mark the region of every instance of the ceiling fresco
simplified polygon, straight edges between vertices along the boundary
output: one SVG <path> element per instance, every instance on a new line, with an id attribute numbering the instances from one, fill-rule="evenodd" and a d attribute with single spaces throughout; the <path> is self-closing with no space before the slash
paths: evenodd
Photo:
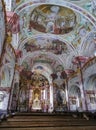
<path id="1" fill-rule="evenodd" d="M 16 6 L 14 12 L 18 14 L 20 21 L 20 31 L 18 34 L 18 38 L 17 53 L 21 52 L 20 53 L 18 57 L 18 64 L 22 66 L 23 65 L 25 69 L 30 70 L 34 64 L 41 63 L 48 64 L 56 69 L 57 65 L 61 65 L 66 69 L 67 68 L 73 69 L 72 62 L 74 56 L 81 55 L 88 56 L 87 51 L 83 50 L 85 49 L 88 50 L 88 45 L 90 45 L 92 41 L 92 40 L 85 41 L 90 32 L 95 31 L 95 27 L 96 19 L 90 13 L 86 11 L 85 6 L 87 4 L 91 4 L 90 8 L 92 13 L 92 8 L 93 0 L 92 1 L 88 0 L 75 0 L 59 1 L 61 2 L 54 0 L 33 0 L 29 1 L 23 0 L 16 0 Z M 94 50 L 95 52 L 95 45 L 90 48 L 90 54 L 91 56 Z M 92 39 L 91 36 L 93 35 L 90 35 L 90 39 Z"/>
<path id="2" fill-rule="evenodd" d="M 37 73 L 41 73 L 43 76 L 45 71 L 48 75 L 48 72 L 50 75 L 53 71 L 52 67 L 50 65 L 46 63 L 35 63 L 32 68 L 32 72 L 35 73 L 33 72 Z M 48 68 L 49 68 L 49 69 L 48 70 Z"/>
<path id="3" fill-rule="evenodd" d="M 82 0 L 78 3 L 77 1 L 80 1 L 78 0 L 75 2 L 75 0 L 73 0 L 73 3 L 76 2 L 74 3 L 78 5 L 79 3 L 79 7 L 80 6 L 89 12 L 95 17 L 96 17 L 96 0 Z"/>
<path id="4" fill-rule="evenodd" d="M 53 3 L 57 5 L 61 5 L 60 4 L 62 5 L 60 6 L 65 5 L 66 7 L 70 6 L 68 7 L 73 8 L 79 11 L 80 11 L 86 15 L 86 13 L 89 14 L 89 13 L 93 15 L 94 16 L 96 16 L 96 9 L 95 11 L 96 5 L 96 1 L 94 0 L 65 0 L 67 1 L 61 0 L 60 2 L 57 0 L 30 0 L 32 1 L 28 0 L 18 0 L 14 1 L 15 8 L 17 7 L 19 9 L 15 9 L 18 10 L 19 11 L 23 8 L 29 5 L 32 5 L 38 3 L 44 3 L 42 4 L 47 3 L 48 4 Z M 86 12 L 87 11 L 89 12 Z"/>
<path id="5" fill-rule="evenodd" d="M 93 10 L 94 6 L 95 6 L 96 2 L 95 0 L 66 0 L 66 2 L 70 2 L 76 4 L 91 12 L 90 13 L 92 13 L 92 10 Z M 16 0 L 15 4 L 16 3 L 16 6 L 19 6 L 20 4 L 23 4 L 25 2 L 28 1 L 28 0 Z M 37 0 L 38 2 L 41 1 L 41 2 L 45 2 L 45 0 Z M 46 0 L 47 2 L 50 2 L 50 0 Z M 53 3 L 55 0 L 51 0 Z M 33 2 L 36 1 L 36 0 L 33 0 Z M 30 1 L 30 0 L 29 0 Z M 57 2 L 57 1 L 56 2 Z"/>
<path id="6" fill-rule="evenodd" d="M 41 5 L 39 6 L 33 10 L 30 14 L 30 25 L 29 29 L 31 30 L 33 28 L 41 32 L 45 33 L 60 34 L 64 34 L 68 33 L 72 31 L 76 25 L 76 16 L 74 12 L 72 10 L 65 7 L 63 7 L 55 5 Z"/>
<path id="7" fill-rule="evenodd" d="M 45 4 L 41 5 L 41 3 L 39 6 L 34 4 L 30 5 L 29 6 L 29 2 L 28 5 L 21 6 L 17 8 L 16 12 L 20 17 L 20 27 L 19 40 L 22 41 L 27 38 L 29 38 L 34 35 L 41 34 L 50 34 L 55 35 L 56 38 L 58 34 L 58 36 L 61 37 L 63 37 L 64 40 L 65 39 L 75 47 L 82 42 L 82 39 L 91 31 L 95 29 L 94 27 L 95 21 L 93 18 L 82 9 L 76 6 L 72 6 L 71 4 L 67 5 L 67 3 L 63 3 L 65 4 L 64 7 L 60 5 L 50 4 Z M 70 29 L 67 29 L 71 27 L 71 31 Z M 27 8 L 23 8 L 25 7 Z M 85 17 L 84 15 L 85 13 Z M 70 7 L 67 7 L 68 6 Z M 54 9 L 55 8 L 57 9 Z"/>
<path id="8" fill-rule="evenodd" d="M 66 45 L 66 43 L 62 41 L 55 37 L 56 38 L 48 37 L 47 34 L 45 38 L 45 36 L 38 36 L 34 38 L 30 39 L 29 38 L 27 42 L 25 41 L 23 45 L 22 43 L 19 47 L 19 49 L 22 49 L 23 47 L 23 51 L 27 53 L 31 52 L 31 53 L 35 51 L 41 51 L 39 50 L 46 52 L 44 51 L 49 52 L 51 52 L 58 55 L 65 53 L 69 53 L 68 48 L 68 46 L 70 46 L 71 49 L 71 46 L 69 45 Z"/>
<path id="9" fill-rule="evenodd" d="M 18 66 L 21 66 L 21 68 L 28 71 L 32 71 L 32 67 L 36 64 L 41 64 L 41 63 L 50 68 L 49 66 L 53 67 L 53 71 L 57 71 L 58 66 L 63 66 L 60 68 L 67 69 L 74 69 L 74 65 L 72 65 L 72 61 L 74 57 L 79 55 L 86 56 L 92 56 L 95 54 L 96 46 L 96 37 L 95 39 L 96 31 L 95 5 L 95 0 L 65 0 L 67 1 L 61 0 L 62 1 L 54 0 L 16 0 L 13 2 L 12 0 L 12 5 L 14 5 L 12 9 L 19 17 L 20 30 L 17 36 L 14 34 L 12 41 L 16 41 L 16 43 L 12 43 L 13 46 L 18 43 L 17 47 L 15 51 L 17 58 L 17 62 Z M 38 71 L 41 69 L 37 69 Z"/>
<path id="10" fill-rule="evenodd" d="M 41 69 L 45 70 L 42 68 L 37 68 L 39 67 L 34 68 L 34 65 L 37 64 L 38 66 L 38 64 L 42 65 L 40 64 L 47 66 L 48 68 L 52 67 L 54 71 L 57 71 L 58 66 L 60 66 L 61 65 L 63 69 L 62 62 L 59 58 L 54 55 L 53 57 L 51 53 L 50 55 L 46 53 L 47 54 L 40 54 L 38 51 L 37 55 L 35 52 L 35 55 L 31 56 L 33 55 L 31 55 L 25 58 L 21 65 L 25 70 L 32 70 L 33 67 L 35 70 L 35 71 L 39 69 L 40 71 L 40 69 L 43 70 Z"/>

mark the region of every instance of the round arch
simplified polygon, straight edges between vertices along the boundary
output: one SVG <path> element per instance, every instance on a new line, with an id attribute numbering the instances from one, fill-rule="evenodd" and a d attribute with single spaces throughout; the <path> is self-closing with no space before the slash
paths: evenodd
<path id="1" fill-rule="evenodd" d="M 84 86 L 84 87 L 86 94 L 86 99 L 89 112 L 90 111 L 96 111 L 96 73 L 95 73 L 91 75 L 86 79 Z"/>
<path id="2" fill-rule="evenodd" d="M 72 85 L 69 89 L 69 103 L 70 107 L 69 105 L 71 111 L 75 111 L 81 109 L 82 109 L 81 102 L 81 93 L 80 88 L 76 85 Z"/>

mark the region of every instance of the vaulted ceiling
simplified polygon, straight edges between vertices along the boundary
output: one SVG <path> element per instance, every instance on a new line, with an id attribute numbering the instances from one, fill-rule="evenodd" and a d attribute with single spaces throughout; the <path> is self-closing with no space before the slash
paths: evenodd
<path id="1" fill-rule="evenodd" d="M 13 5 L 13 11 L 18 14 L 19 18 L 20 30 L 18 34 L 18 43 L 14 45 L 12 42 L 12 44 L 15 50 L 21 51 L 21 55 L 20 55 L 17 60 L 17 64 L 24 67 L 25 69 L 30 70 L 34 70 L 31 68 L 35 68 L 35 70 L 40 72 L 40 74 L 43 67 L 43 72 L 48 70 L 49 75 L 50 74 L 55 71 L 60 71 L 64 69 L 71 69 L 76 70 L 76 66 L 74 66 L 72 60 L 73 62 L 74 57 L 78 56 L 87 57 L 93 57 L 96 53 L 96 1 L 94 0 L 65 0 L 67 1 L 61 0 L 16 0 L 15 7 Z"/>

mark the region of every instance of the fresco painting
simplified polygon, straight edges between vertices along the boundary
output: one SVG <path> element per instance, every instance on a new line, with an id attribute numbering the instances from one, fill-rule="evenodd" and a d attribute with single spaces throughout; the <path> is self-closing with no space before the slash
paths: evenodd
<path id="1" fill-rule="evenodd" d="M 30 17 L 30 27 L 29 27 L 30 29 L 33 28 L 41 32 L 50 33 L 57 34 L 61 34 L 70 33 L 68 32 L 72 31 L 76 24 L 76 17 L 75 13 L 71 10 L 67 8 L 59 6 L 51 5 L 42 5 L 38 7 L 33 10 Z"/>
<path id="2" fill-rule="evenodd" d="M 41 48 L 43 52 L 44 51 L 47 50 L 45 51 L 50 51 L 55 54 L 59 55 L 63 53 L 66 53 L 68 51 L 67 46 L 65 42 L 61 41 L 60 40 L 55 38 L 56 39 L 52 38 L 38 37 L 37 38 L 29 40 L 28 41 L 28 42 L 24 44 L 24 49 L 28 52 L 39 51 Z"/>

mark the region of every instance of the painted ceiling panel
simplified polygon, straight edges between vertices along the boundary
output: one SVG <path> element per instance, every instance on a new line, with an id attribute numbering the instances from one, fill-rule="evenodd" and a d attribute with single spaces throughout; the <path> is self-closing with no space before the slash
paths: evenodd
<path id="1" fill-rule="evenodd" d="M 34 35 L 39 34 L 45 33 L 49 34 L 49 33 L 57 36 L 58 33 L 59 37 L 62 37 L 70 42 L 75 46 L 76 46 L 82 42 L 81 38 L 83 39 L 87 33 L 88 33 L 93 30 L 94 30 L 95 23 L 95 19 L 90 15 L 82 9 L 75 5 L 69 4 L 63 2 L 63 6 L 59 5 L 58 6 L 54 4 L 55 5 L 49 4 L 42 4 L 44 5 L 38 4 L 41 6 L 39 6 L 35 4 L 29 5 L 29 2 L 26 6 L 26 4 L 19 7 L 15 10 L 20 16 L 20 39 L 22 39 L 22 40 L 28 37 L 31 37 L 34 33 Z M 54 7 L 59 9 L 58 10 L 57 15 L 56 12 L 52 11 L 52 6 L 54 11 Z M 60 4 L 59 2 L 58 4 Z M 27 8 L 24 8 L 25 7 Z M 65 10 L 67 11 L 64 11 Z M 63 35 L 60 35 L 61 34 Z"/>
<path id="2" fill-rule="evenodd" d="M 41 32 L 45 33 L 60 34 L 64 34 L 68 33 L 72 31 L 76 25 L 76 16 L 74 12 L 72 10 L 65 7 L 63 7 L 55 5 L 41 5 L 39 6 L 33 10 L 30 14 L 30 29 L 34 28 L 35 29 Z"/>
<path id="3" fill-rule="evenodd" d="M 48 52 L 51 52 L 55 54 L 59 55 L 63 53 L 69 53 L 68 50 L 68 46 L 67 48 L 68 44 L 67 46 L 66 43 L 60 40 L 55 37 L 56 38 L 49 37 L 45 36 L 47 37 L 42 36 L 38 36 L 35 38 L 33 38 L 25 42 L 23 46 L 22 45 L 21 43 L 22 49 L 23 47 L 25 51 L 26 49 L 26 53 L 29 52 L 39 51 L 40 50 L 46 52 L 44 51 Z"/>
<path id="4" fill-rule="evenodd" d="M 62 64 L 63 64 L 61 60 L 55 55 L 51 53 L 44 53 L 44 54 L 37 51 L 37 52 L 31 54 L 25 57 L 22 62 L 21 65 L 22 66 L 27 70 L 31 70 L 35 63 L 36 64 L 41 64 L 41 63 L 45 64 L 49 64 L 50 66 L 51 68 L 52 66 L 53 70 L 56 70 L 57 66 L 61 65 L 63 68 Z"/>

